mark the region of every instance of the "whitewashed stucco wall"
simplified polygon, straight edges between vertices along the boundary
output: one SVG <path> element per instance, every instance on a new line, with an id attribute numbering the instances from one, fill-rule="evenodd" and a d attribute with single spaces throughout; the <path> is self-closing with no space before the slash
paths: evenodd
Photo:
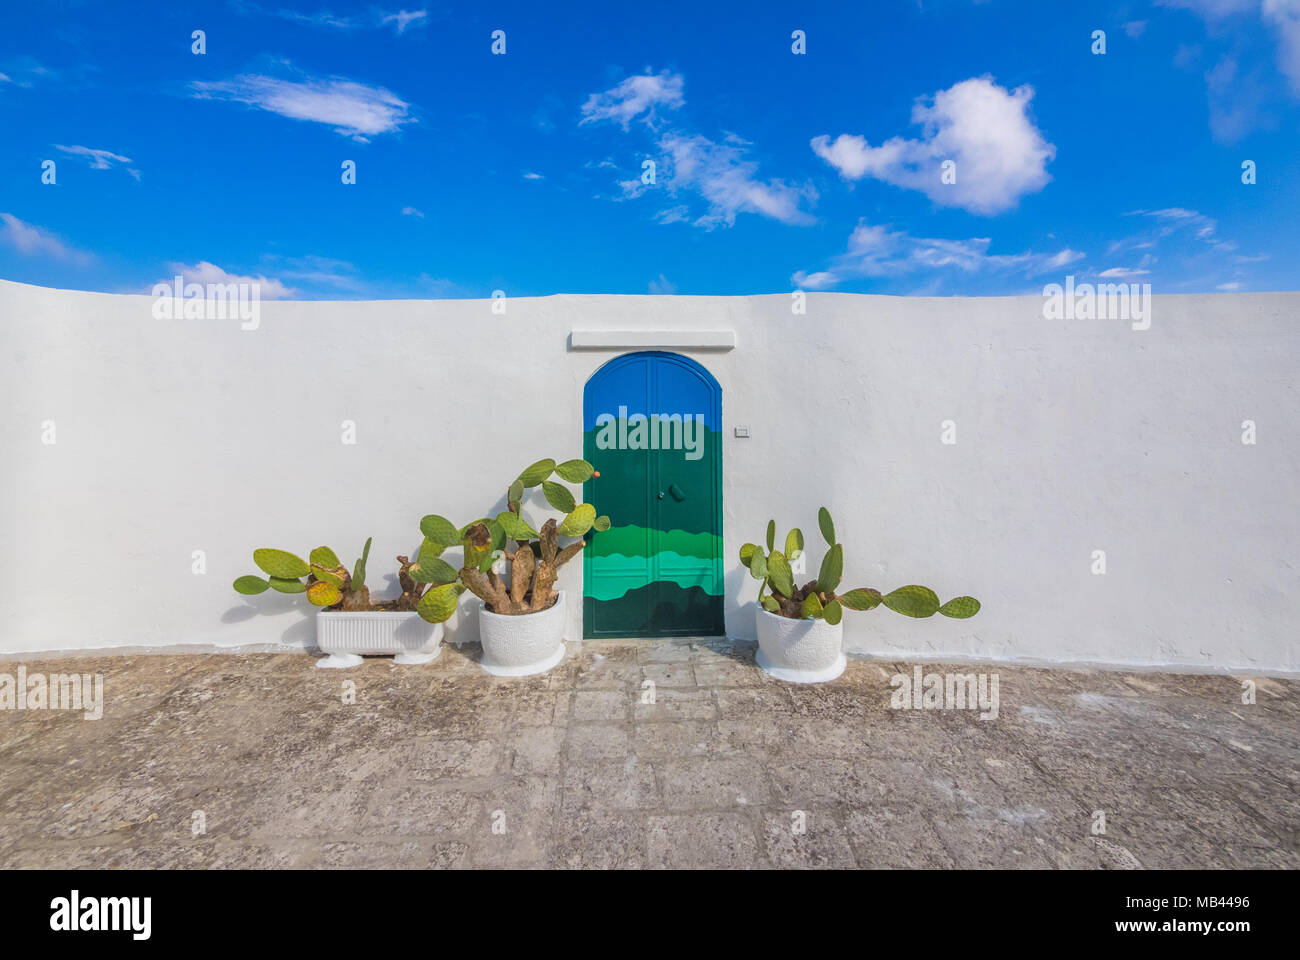
<path id="1" fill-rule="evenodd" d="M 735 330 L 736 350 L 683 350 L 713 371 L 723 389 L 727 630 L 752 637 L 755 588 L 733 558 L 742 542 L 759 539 L 768 517 L 813 532 L 818 504 L 830 505 L 846 548 L 847 585 L 930 584 L 944 598 L 969 592 L 985 604 L 973 621 L 909 620 L 883 610 L 846 617 L 846 647 L 855 652 L 897 657 L 1060 661 L 1295 671 L 1300 602 L 1300 396 L 1296 381 L 1300 294 L 1157 296 L 1150 330 L 1133 331 L 1127 321 L 1043 320 L 1041 298 L 940 299 L 808 294 L 806 315 L 792 315 L 789 297 L 560 296 L 509 301 L 502 317 L 486 301 L 264 302 L 259 330 L 243 332 L 236 321 L 154 320 L 149 297 L 59 291 L 0 281 L 0 375 L 5 401 L 0 417 L 0 581 L 5 584 L 0 654 L 107 647 L 310 645 L 314 628 L 304 602 L 272 594 L 245 601 L 228 587 L 262 544 L 302 551 L 327 541 L 349 562 L 372 534 L 371 583 L 392 585 L 390 558 L 415 549 L 418 517 L 434 511 L 462 520 L 484 513 L 526 462 L 581 455 L 581 388 L 594 369 L 622 351 L 569 351 L 571 330 Z M 451 636 L 472 639 L 475 627 L 466 602 Z M 562 583 L 581 591 L 581 563 L 571 563 Z M 1258 443 L 1240 442 L 1244 419 L 1257 421 Z M 956 422 L 957 444 L 940 443 L 942 421 Z M 356 422 L 357 444 L 341 443 L 341 421 Z M 1093 550 L 1106 551 L 1107 575 L 1092 574 Z M 581 637 L 580 604 L 571 604 L 570 638 Z M 192 551 L 206 552 L 207 574 L 192 574 Z M 54 420 L 57 443 L 42 444 L 42 422 Z"/>

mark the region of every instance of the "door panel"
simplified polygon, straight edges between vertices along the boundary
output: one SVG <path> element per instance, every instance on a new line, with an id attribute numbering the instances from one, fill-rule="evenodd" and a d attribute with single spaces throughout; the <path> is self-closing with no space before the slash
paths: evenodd
<path id="1" fill-rule="evenodd" d="M 720 395 L 716 381 L 696 362 L 674 354 L 653 352 L 627 355 L 610 362 L 591 378 L 584 393 L 584 455 L 602 475 L 588 482 L 583 495 L 613 521 L 609 532 L 593 532 L 585 553 L 584 635 L 588 637 L 621 636 L 721 635 L 725 630 L 722 617 Z"/>

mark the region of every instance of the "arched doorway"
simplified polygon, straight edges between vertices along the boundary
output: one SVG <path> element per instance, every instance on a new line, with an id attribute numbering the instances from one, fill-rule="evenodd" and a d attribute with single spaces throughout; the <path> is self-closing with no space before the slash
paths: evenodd
<path id="1" fill-rule="evenodd" d="M 583 497 L 612 519 L 610 531 L 593 532 L 584 553 L 584 638 L 724 635 L 723 600 L 721 450 L 721 393 L 718 383 L 704 367 L 683 355 L 653 351 L 623 355 L 602 366 L 585 385 L 583 407 L 583 455 L 601 473 L 586 484 Z"/>

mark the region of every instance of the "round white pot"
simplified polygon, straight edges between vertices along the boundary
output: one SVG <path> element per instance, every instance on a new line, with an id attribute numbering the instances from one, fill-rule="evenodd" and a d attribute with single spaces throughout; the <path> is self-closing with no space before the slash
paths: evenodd
<path id="1" fill-rule="evenodd" d="M 496 614 L 487 610 L 480 601 L 479 630 L 483 653 L 481 665 L 486 672 L 500 677 L 522 677 L 546 672 L 564 658 L 565 591 L 558 591 L 556 603 L 542 612 L 513 616 Z"/>
<path id="2" fill-rule="evenodd" d="M 319 668 L 343 668 L 357 666 L 362 662 L 362 656 L 393 655 L 396 663 L 407 665 L 427 663 L 440 655 L 443 626 L 426 622 L 416 612 L 400 611 L 331 611 L 317 612 L 317 647 L 329 656 L 316 661 Z"/>
<path id="3" fill-rule="evenodd" d="M 846 658 L 842 651 L 843 623 L 833 625 L 822 619 L 791 619 L 770 613 L 759 606 L 757 610 L 757 632 L 759 647 L 756 657 L 759 666 L 775 678 L 796 683 L 815 683 L 833 680 L 842 674 L 846 667 Z"/>

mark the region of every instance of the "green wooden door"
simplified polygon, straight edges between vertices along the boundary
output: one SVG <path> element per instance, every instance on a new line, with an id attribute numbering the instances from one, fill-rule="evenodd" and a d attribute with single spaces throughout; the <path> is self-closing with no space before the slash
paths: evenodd
<path id="1" fill-rule="evenodd" d="M 612 518 L 611 530 L 592 533 L 584 555 L 584 637 L 718 636 L 724 634 L 721 508 L 721 397 L 717 381 L 697 362 L 675 354 L 645 351 L 613 359 L 592 376 L 584 392 L 584 456 L 601 474 L 586 483 L 583 497 Z"/>

